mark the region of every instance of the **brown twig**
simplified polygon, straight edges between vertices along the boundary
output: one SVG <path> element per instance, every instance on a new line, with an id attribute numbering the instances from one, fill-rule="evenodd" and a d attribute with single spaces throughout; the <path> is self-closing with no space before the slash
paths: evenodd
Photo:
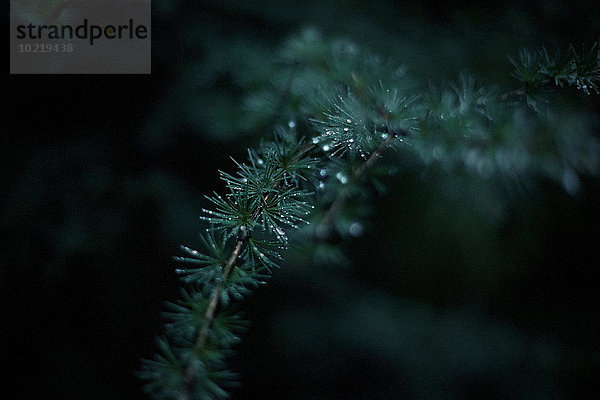
<path id="1" fill-rule="evenodd" d="M 206 343 L 210 329 L 215 318 L 216 311 L 219 304 L 219 300 L 223 289 L 223 283 L 219 283 L 212 291 L 208 305 L 204 315 L 204 322 L 198 334 L 194 348 L 195 351 L 199 351 L 203 349 Z M 239 255 L 242 249 L 245 239 L 244 237 L 239 237 L 233 250 L 223 270 L 222 277 L 223 282 L 228 278 Z M 195 376 L 191 366 L 188 366 L 184 373 L 185 378 L 184 385 L 178 397 L 179 400 L 189 400 L 189 390 L 195 379 Z"/>

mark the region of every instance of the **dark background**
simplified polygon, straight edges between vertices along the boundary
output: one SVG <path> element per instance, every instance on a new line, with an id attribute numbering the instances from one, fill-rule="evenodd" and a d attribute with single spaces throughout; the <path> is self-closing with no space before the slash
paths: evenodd
<path id="1" fill-rule="evenodd" d="M 242 97 L 253 89 L 243 79 L 248 70 L 236 52 L 243 48 L 259 57 L 276 52 L 285 39 L 311 25 L 327 38 L 348 37 L 381 56 L 394 55 L 420 78 L 437 82 L 454 77 L 465 68 L 510 88 L 508 55 L 517 54 L 520 46 L 564 48 L 570 43 L 589 45 L 600 36 L 600 12 L 594 2 L 574 1 L 463 3 L 417 2 L 234 2 L 154 1 L 153 6 L 153 73 L 149 76 L 55 75 L 3 76 L 0 229 L 2 240 L 0 279 L 3 343 L 2 375 L 10 377 L 2 397 L 14 399 L 145 399 L 134 371 L 155 351 L 154 338 L 162 329 L 160 315 L 165 301 L 177 298 L 178 286 L 171 257 L 182 243 L 195 245 L 203 194 L 222 189 L 217 169 L 231 169 L 230 155 L 242 158 L 246 147 L 256 145 L 260 135 L 237 127 L 236 120 L 244 116 Z M 341 245 L 348 261 L 342 266 L 318 266 L 310 255 L 297 254 L 242 306 L 252 323 L 230 365 L 241 374 L 242 387 L 233 389 L 234 398 L 315 399 L 476 399 L 586 398 L 599 390 L 600 363 L 597 265 L 600 253 L 600 182 L 596 176 L 583 176 L 581 192 L 570 197 L 557 182 L 541 179 L 528 183 L 528 190 L 499 203 L 501 216 L 492 220 L 478 211 L 477 182 L 469 184 L 469 196 L 450 197 L 439 187 L 444 177 L 423 175 L 401 171 L 385 196 L 377 197 L 364 236 Z M 598 96 L 592 96 L 585 107 L 600 111 Z"/>

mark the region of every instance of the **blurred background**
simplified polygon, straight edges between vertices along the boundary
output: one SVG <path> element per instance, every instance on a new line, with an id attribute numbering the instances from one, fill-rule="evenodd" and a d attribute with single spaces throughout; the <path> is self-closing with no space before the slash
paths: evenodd
<path id="1" fill-rule="evenodd" d="M 511 79 L 508 55 L 517 55 L 520 47 L 557 49 L 592 43 L 600 37 L 600 9 L 594 1 L 460 2 L 416 1 L 191 1 L 157 0 L 153 2 L 153 72 L 150 76 L 88 75 L 4 75 L 1 86 L 4 99 L 0 159 L 0 231 L 2 235 L 0 281 L 3 323 L 2 375 L 10 378 L 2 397 L 14 399 L 146 399 L 134 372 L 156 349 L 153 338 L 161 332 L 163 303 L 177 298 L 179 284 L 173 271 L 180 244 L 196 246 L 204 193 L 223 190 L 216 170 L 232 170 L 230 155 L 242 160 L 247 147 L 272 134 L 271 124 L 260 115 L 262 87 L 287 78 L 272 73 L 288 39 L 296 37 L 352 40 L 372 53 L 401 62 L 415 77 L 436 83 L 455 78 L 465 69 L 510 90 L 519 84 Z M 374 197 L 371 217 L 361 225 L 361 236 L 338 245 L 346 261 L 330 266 L 311 255 L 295 250 L 281 270 L 242 305 L 251 324 L 230 365 L 241 377 L 241 387 L 232 389 L 233 399 L 585 399 L 600 390 L 600 307 L 596 274 L 600 252 L 600 179 L 582 175 L 579 192 L 569 196 L 558 182 L 540 179 L 526 183 L 526 189 L 509 195 L 493 193 L 476 179 L 448 181 L 440 171 L 430 170 L 424 174 L 400 170 L 388 184 L 388 194 Z M 584 99 L 587 111 L 600 112 L 599 95 Z"/>

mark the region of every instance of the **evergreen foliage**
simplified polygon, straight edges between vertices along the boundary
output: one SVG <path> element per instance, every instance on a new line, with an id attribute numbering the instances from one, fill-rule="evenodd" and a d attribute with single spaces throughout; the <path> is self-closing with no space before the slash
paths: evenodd
<path id="1" fill-rule="evenodd" d="M 271 75 L 289 78 L 259 85 L 247 102 L 251 111 L 247 125 L 263 132 L 275 129 L 274 139 L 248 151 L 246 162 L 233 160 L 235 172 L 219 171 L 226 192 L 205 197 L 209 204 L 202 217 L 209 225 L 197 250 L 183 246 L 184 257 L 175 257 L 182 265 L 176 271 L 185 287 L 178 302 L 167 304 L 165 336 L 157 340 L 160 351 L 152 360 L 144 360 L 140 375 L 154 399 L 226 399 L 228 386 L 235 383 L 235 375 L 228 370 L 226 361 L 246 325 L 235 304 L 267 281 L 273 270 L 281 265 L 285 250 L 296 240 L 316 252 L 334 238 L 361 235 L 371 188 L 386 192 L 386 178 L 399 168 L 427 169 L 439 166 L 446 174 L 473 174 L 489 181 L 514 185 L 542 175 L 558 180 L 571 195 L 578 191 L 580 174 L 596 174 L 600 165 L 600 145 L 596 136 L 597 121 L 586 112 L 574 112 L 561 98 L 571 95 L 568 86 L 586 95 L 598 93 L 600 82 L 600 55 L 597 42 L 589 50 L 570 48 L 566 53 L 553 55 L 545 49 L 537 52 L 523 51 L 518 58 L 511 58 L 519 88 L 508 90 L 463 73 L 454 83 L 420 82 L 401 66 L 369 54 L 352 42 L 340 40 L 326 41 L 310 30 L 288 41 L 271 67 L 279 70 Z M 258 74 L 256 79 L 269 79 L 270 74 Z"/>

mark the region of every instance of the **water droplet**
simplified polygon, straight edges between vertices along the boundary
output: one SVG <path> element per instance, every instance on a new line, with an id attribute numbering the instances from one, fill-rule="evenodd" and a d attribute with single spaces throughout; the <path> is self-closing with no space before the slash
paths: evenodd
<path id="1" fill-rule="evenodd" d="M 264 160 L 260 158 L 257 160 L 257 162 L 259 165 L 263 165 L 264 164 Z"/>
<path id="2" fill-rule="evenodd" d="M 320 171 L 320 175 L 323 177 L 325 177 L 327 175 L 327 171 L 325 169 L 321 169 Z"/>
<path id="3" fill-rule="evenodd" d="M 312 142 L 315 144 L 319 143 L 320 141 L 321 140 L 317 137 L 316 137 L 312 139 Z"/>
<path id="4" fill-rule="evenodd" d="M 352 223 L 351 223 L 348 229 L 349 234 L 354 237 L 358 237 L 361 236 L 364 231 L 364 229 L 363 225 L 359 222 L 354 222 Z"/>
<path id="5" fill-rule="evenodd" d="M 346 184 L 348 181 L 348 179 L 346 175 L 341 172 L 339 172 L 336 174 L 336 178 L 343 184 Z"/>
<path id="6" fill-rule="evenodd" d="M 388 133 L 382 133 L 381 136 L 383 139 L 387 139 L 389 137 Z"/>
<path id="7" fill-rule="evenodd" d="M 350 129 L 346 127 L 342 130 L 344 130 L 344 132 L 348 132 L 349 130 Z"/>
<path id="8" fill-rule="evenodd" d="M 321 148 L 324 149 L 322 150 L 326 152 L 330 150 L 330 146 L 329 145 L 325 145 Z"/>
<path id="9" fill-rule="evenodd" d="M 351 119 L 347 119 L 346 122 L 348 123 L 352 123 L 352 120 Z"/>
<path id="10" fill-rule="evenodd" d="M 296 124 L 297 123 L 293 120 L 290 120 L 288 123 L 289 128 L 295 128 Z"/>
<path id="11" fill-rule="evenodd" d="M 319 182 L 318 187 L 320 189 L 324 189 L 325 187 L 325 186 L 324 182 L 320 181 L 322 182 Z"/>

